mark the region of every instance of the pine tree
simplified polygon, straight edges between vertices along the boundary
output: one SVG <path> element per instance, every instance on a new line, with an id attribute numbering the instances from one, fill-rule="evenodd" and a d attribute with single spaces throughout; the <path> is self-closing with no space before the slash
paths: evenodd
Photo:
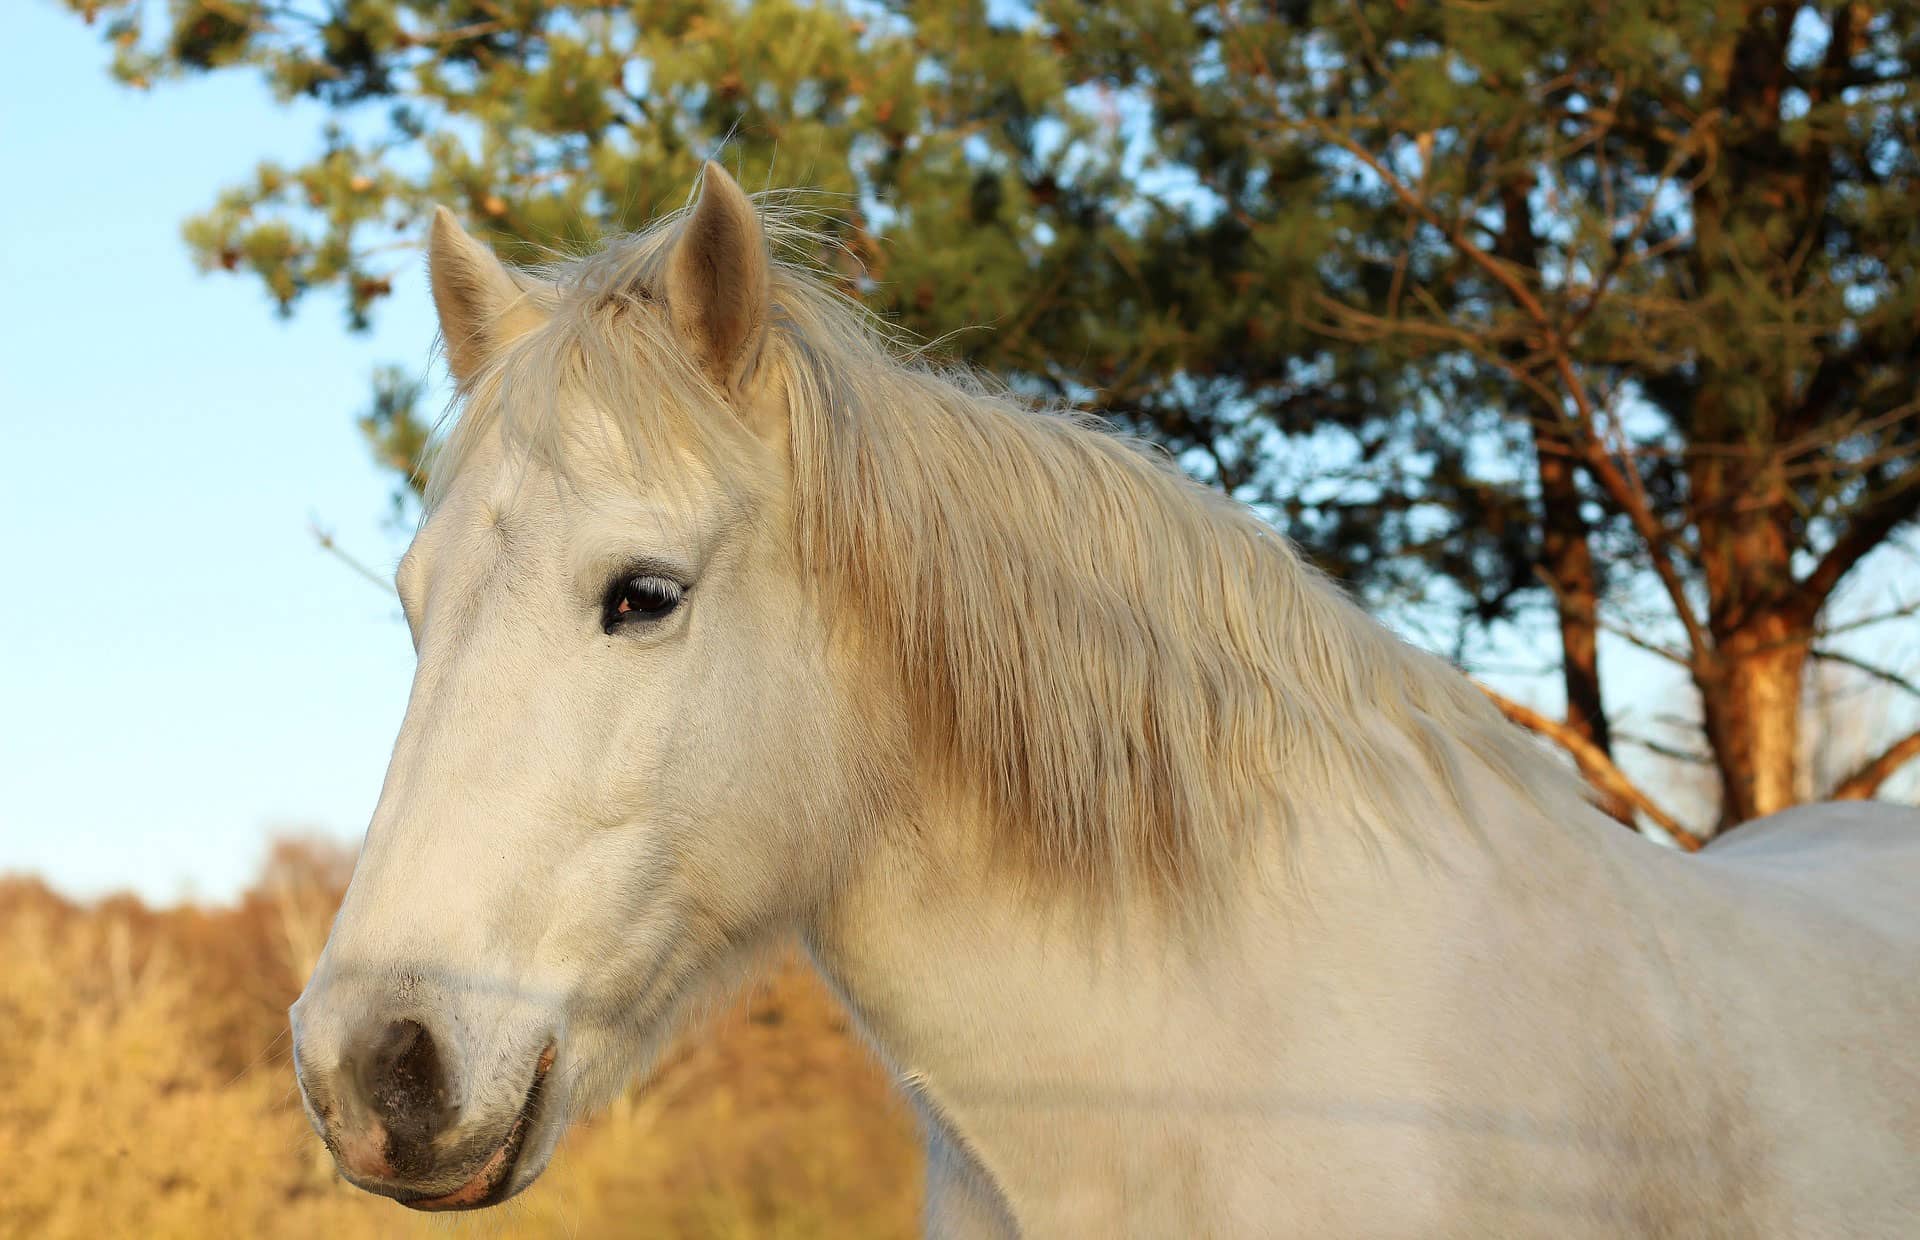
<path id="1" fill-rule="evenodd" d="M 139 87 L 190 72 L 262 72 L 280 96 L 319 99 L 333 114 L 316 158 L 295 168 L 264 164 L 185 228 L 207 267 L 252 273 L 285 309 L 319 288 L 342 291 L 352 325 L 367 322 L 435 201 L 455 205 L 511 259 L 580 247 L 679 203 L 701 158 L 719 149 L 746 177 L 825 190 L 816 253 L 882 313 L 1029 392 L 1079 403 L 1166 444 L 1188 468 L 1266 509 L 1369 600 L 1444 612 L 1456 658 L 1504 621 L 1546 613 L 1560 638 L 1567 718 L 1501 705 L 1568 748 L 1619 815 L 1672 820 L 1618 771 L 1598 662 L 1601 630 L 1615 628 L 1684 667 L 1699 690 L 1727 826 L 1784 807 L 1796 798 L 1802 685 L 1834 588 L 1920 511 L 1918 10 L 1895 4 L 1337 0 L 1142 0 L 1132 5 L 653 0 L 174 0 L 164 12 L 132 0 L 67 0 L 90 21 L 104 15 L 118 75 Z M 423 442 L 403 378 L 386 375 L 365 424 L 385 461 L 414 460 Z M 1920 746 L 1920 733 L 1899 739 L 1831 792 L 1865 797 Z"/>

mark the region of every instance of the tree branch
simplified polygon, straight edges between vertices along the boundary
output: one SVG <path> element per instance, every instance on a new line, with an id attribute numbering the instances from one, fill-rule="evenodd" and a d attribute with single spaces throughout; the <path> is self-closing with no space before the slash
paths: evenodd
<path id="1" fill-rule="evenodd" d="M 1595 413 L 1574 371 L 1567 350 L 1556 340 L 1556 366 L 1575 402 L 1585 433 L 1578 446 L 1590 474 L 1616 503 L 1645 542 L 1649 561 L 1665 589 L 1685 632 L 1695 666 L 1704 666 L 1710 659 L 1714 648 L 1689 599 L 1669 552 L 1673 540 L 1656 516 L 1629 444 L 1621 448 L 1624 471 L 1609 452 L 1598 428 Z"/>
<path id="2" fill-rule="evenodd" d="M 1903 603 L 1891 609 L 1840 623 L 1821 629 L 1819 636 L 1828 637 L 1884 623 L 1892 620 L 1911 617 L 1920 611 L 1920 599 L 1912 603 Z"/>
<path id="3" fill-rule="evenodd" d="M 1637 647 L 1690 671 L 1697 667 L 1696 662 L 1681 652 L 1639 635 L 1623 624 L 1602 621 L 1601 629 L 1628 642 Z"/>
<path id="4" fill-rule="evenodd" d="M 1691 752 L 1671 746 L 1647 737 L 1616 730 L 1614 736 L 1623 742 L 1636 745 L 1660 756 L 1694 765 L 1707 766 L 1713 765 L 1713 759 L 1709 756 Z"/>
<path id="5" fill-rule="evenodd" d="M 1873 798 L 1880 786 L 1902 766 L 1920 755 L 1920 730 L 1916 730 L 1895 742 L 1879 755 L 1865 763 L 1853 773 L 1840 781 L 1829 795 L 1831 800 L 1863 800 Z"/>
<path id="6" fill-rule="evenodd" d="M 1542 301 L 1514 269 L 1473 242 L 1462 223 L 1446 221 L 1380 159 L 1331 123 L 1312 121 L 1312 127 L 1371 171 L 1405 208 L 1436 228 L 1462 255 L 1502 287 L 1539 330 L 1545 353 L 1575 409 L 1582 432 L 1577 444 L 1579 458 L 1647 544 L 1649 560 L 1669 596 L 1695 659 L 1703 663 L 1712 655 L 1712 643 L 1692 605 L 1669 553 L 1672 539 L 1656 517 L 1629 451 L 1624 472 L 1608 451 L 1589 395 L 1575 370 L 1566 337 Z"/>
<path id="7" fill-rule="evenodd" d="M 1510 699 L 1476 681 L 1475 685 L 1510 721 L 1546 737 L 1567 751 L 1588 781 L 1602 791 L 1634 806 L 1669 834 L 1682 849 L 1691 852 L 1703 847 L 1704 839 L 1683 826 L 1630 781 L 1614 762 L 1591 741 L 1564 722 L 1552 719 L 1531 708 Z"/>
<path id="8" fill-rule="evenodd" d="M 1648 193 L 1625 238 L 1615 245 L 1611 259 L 1594 284 L 1584 303 L 1574 314 L 1565 331 L 1566 339 L 1574 339 L 1601 304 L 1615 279 L 1634 260 L 1633 249 L 1644 236 L 1654 217 L 1661 197 L 1657 190 L 1664 187 L 1678 172 L 1682 163 L 1690 157 L 1708 130 L 1719 121 L 1719 112 L 1717 108 L 1698 119 L 1686 141 L 1675 144 L 1655 182 L 1656 192 Z M 1696 187 L 1714 164 L 1710 159 L 1707 166 L 1688 189 Z M 1610 208 L 1607 214 L 1610 220 L 1613 214 Z"/>
<path id="9" fill-rule="evenodd" d="M 1803 581 L 1799 591 L 1799 605 L 1807 616 L 1816 615 L 1827 598 L 1856 563 L 1880 545 L 1902 523 L 1920 514 L 1920 465 L 1915 465 L 1902 473 L 1875 502 L 1863 506 L 1847 524 L 1840 536 Z"/>
<path id="10" fill-rule="evenodd" d="M 1814 647 L 1809 651 L 1813 658 L 1841 664 L 1855 669 L 1878 680 L 1920 698 L 1920 685 L 1890 670 L 1879 666 L 1853 655 L 1823 647 Z"/>

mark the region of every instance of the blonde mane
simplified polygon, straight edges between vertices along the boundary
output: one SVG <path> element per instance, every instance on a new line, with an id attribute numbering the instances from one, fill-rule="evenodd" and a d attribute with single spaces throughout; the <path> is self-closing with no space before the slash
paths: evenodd
<path id="1" fill-rule="evenodd" d="M 1002 848 L 1031 878 L 1092 893 L 1124 888 L 1193 893 L 1228 877 L 1260 837 L 1327 820 L 1405 834 L 1431 817 L 1433 789 L 1470 822 L 1463 759 L 1477 761 L 1544 810 L 1563 813 L 1579 795 L 1571 778 L 1440 660 L 1402 644 L 1299 558 L 1282 536 L 1241 507 L 1182 476 L 1162 457 L 1061 410 L 1034 408 L 904 349 L 825 277 L 796 262 L 775 262 L 773 336 L 764 359 L 789 396 L 797 549 L 814 580 L 851 602 L 884 649 L 908 706 L 915 750 L 981 797 Z M 522 289 L 549 317 L 473 380 L 435 460 L 429 507 L 491 426 L 562 463 L 586 455 L 563 411 L 588 405 L 615 412 L 624 449 L 654 458 L 690 448 L 726 486 L 749 493 L 764 485 L 773 462 L 736 418 L 715 416 L 716 394 L 679 347 L 655 300 L 678 215 L 593 254 L 521 275 Z M 774 248 L 807 235 L 797 217 L 761 206 Z"/>

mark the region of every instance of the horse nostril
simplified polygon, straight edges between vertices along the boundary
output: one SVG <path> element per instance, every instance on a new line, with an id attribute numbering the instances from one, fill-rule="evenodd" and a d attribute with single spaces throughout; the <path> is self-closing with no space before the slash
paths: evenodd
<path id="1" fill-rule="evenodd" d="M 386 1024 L 358 1061 L 358 1084 L 363 1099 L 386 1128 L 396 1146 L 418 1146 L 430 1141 L 449 1126 L 453 1111 L 445 1068 L 434 1038 L 424 1026 L 410 1019 Z"/>

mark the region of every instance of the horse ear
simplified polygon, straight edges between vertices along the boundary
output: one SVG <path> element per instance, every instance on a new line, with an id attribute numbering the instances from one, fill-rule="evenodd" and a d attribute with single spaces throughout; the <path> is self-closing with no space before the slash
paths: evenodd
<path id="1" fill-rule="evenodd" d="M 675 241 L 668 265 L 666 295 L 668 313 L 677 333 L 709 378 L 732 398 L 744 398 L 763 347 L 771 306 L 771 264 L 759 217 L 742 189 L 719 164 L 709 161 L 704 165 L 700 198 Z"/>
<path id="2" fill-rule="evenodd" d="M 544 317 L 519 283 L 488 247 L 467 233 L 445 206 L 436 208 L 429 245 L 430 281 L 449 367 L 457 383 L 467 384 L 499 350 L 542 322 Z"/>

